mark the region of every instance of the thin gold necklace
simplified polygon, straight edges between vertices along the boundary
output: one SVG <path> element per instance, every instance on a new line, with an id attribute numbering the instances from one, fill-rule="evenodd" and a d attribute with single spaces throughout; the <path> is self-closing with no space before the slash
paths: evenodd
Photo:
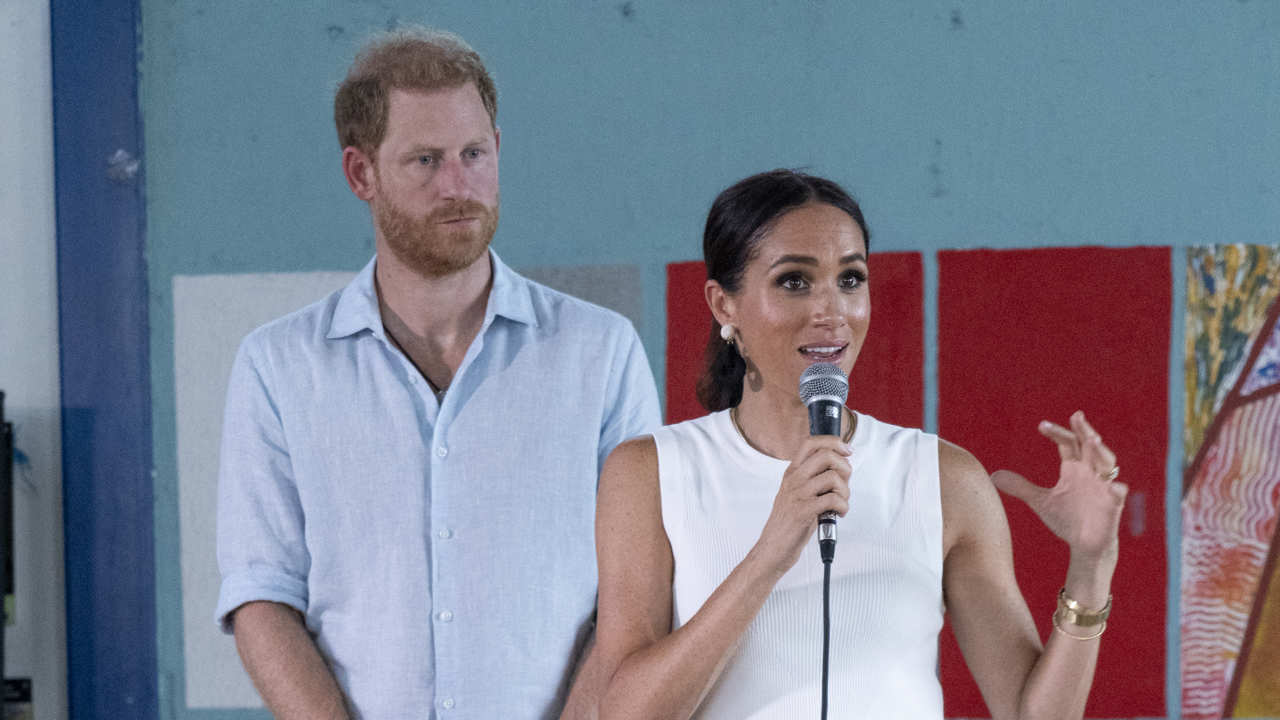
<path id="1" fill-rule="evenodd" d="M 730 410 L 730 416 L 733 426 L 743 441 L 753 449 L 762 454 L 769 455 L 766 452 L 754 444 L 746 435 L 740 423 L 738 416 L 738 406 L 733 406 Z M 848 419 L 848 428 L 844 433 L 841 439 L 842 442 L 848 444 L 852 437 L 855 430 L 855 425 L 856 419 L 846 405 L 842 406 L 843 416 Z"/>

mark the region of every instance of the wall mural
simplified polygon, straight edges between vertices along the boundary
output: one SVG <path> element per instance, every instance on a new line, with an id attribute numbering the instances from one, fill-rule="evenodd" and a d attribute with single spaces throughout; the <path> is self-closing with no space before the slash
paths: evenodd
<path id="1" fill-rule="evenodd" d="M 1187 273 L 1185 458 L 1183 504 L 1181 637 L 1182 711 L 1187 720 L 1205 718 L 1280 716 L 1280 609 L 1280 578 L 1277 572 L 1277 517 L 1280 512 L 1280 333 L 1276 332 L 1280 308 L 1280 248 L 1224 245 L 1189 249 Z"/>

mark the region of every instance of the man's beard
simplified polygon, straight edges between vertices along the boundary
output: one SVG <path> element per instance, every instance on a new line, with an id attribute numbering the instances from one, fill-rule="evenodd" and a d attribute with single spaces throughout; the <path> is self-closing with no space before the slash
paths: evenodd
<path id="1" fill-rule="evenodd" d="M 399 261 L 425 277 L 443 277 L 467 268 L 484 254 L 496 231 L 499 213 L 497 201 L 492 207 L 473 200 L 455 202 L 441 207 L 424 216 L 416 217 L 402 210 L 389 201 L 383 200 L 373 206 L 374 220 L 389 248 Z M 462 217 L 476 218 L 480 222 L 456 227 L 439 223 Z"/>

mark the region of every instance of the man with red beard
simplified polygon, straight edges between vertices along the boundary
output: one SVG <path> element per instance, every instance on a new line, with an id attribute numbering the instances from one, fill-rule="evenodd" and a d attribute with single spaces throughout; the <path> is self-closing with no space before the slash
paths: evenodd
<path id="1" fill-rule="evenodd" d="M 601 680 L 589 661 L 574 682 L 574 670 L 589 646 L 596 589 L 593 525 L 597 471 L 615 445 L 660 425 L 655 385 L 635 331 L 622 316 L 535 284 L 508 269 L 488 247 L 498 224 L 499 188 L 495 88 L 478 55 L 456 35 L 426 30 L 404 30 L 379 36 L 360 52 L 334 100 L 347 184 L 371 208 L 377 255 L 345 289 L 254 331 L 242 342 L 229 383 L 219 483 L 218 556 L 223 579 L 217 613 L 223 629 L 234 634 L 243 662 L 268 707 L 279 718 L 535 718 L 588 716 Z"/>

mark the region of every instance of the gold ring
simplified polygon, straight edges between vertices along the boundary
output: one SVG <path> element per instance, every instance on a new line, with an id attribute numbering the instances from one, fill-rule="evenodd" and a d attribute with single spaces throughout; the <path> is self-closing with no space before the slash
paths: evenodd
<path id="1" fill-rule="evenodd" d="M 1119 466 L 1114 466 L 1109 472 L 1099 475 L 1100 478 L 1107 482 L 1113 481 L 1118 477 L 1119 473 Z"/>

